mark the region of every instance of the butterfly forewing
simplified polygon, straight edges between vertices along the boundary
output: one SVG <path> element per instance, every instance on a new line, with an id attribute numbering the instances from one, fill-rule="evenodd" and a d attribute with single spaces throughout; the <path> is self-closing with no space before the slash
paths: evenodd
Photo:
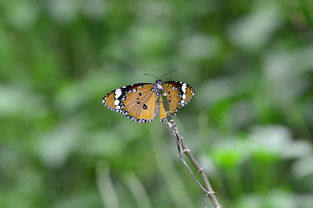
<path id="1" fill-rule="evenodd" d="M 115 89 L 106 95 L 103 99 L 103 104 L 108 108 L 113 111 L 125 114 L 129 118 L 134 121 L 143 123 L 145 122 L 149 122 L 153 119 L 154 115 L 154 111 L 156 107 L 156 100 L 157 96 L 152 91 L 154 85 L 147 83 L 137 83 L 139 84 L 130 85 Z"/>
<path id="2" fill-rule="evenodd" d="M 170 108 L 170 112 L 175 115 L 177 108 L 178 110 L 180 98 L 179 90 L 174 86 L 170 84 L 166 83 L 164 83 L 163 86 L 164 91 L 167 95 L 166 97 Z M 159 98 L 160 112 L 160 118 L 163 119 L 166 117 L 166 111 L 163 105 L 163 101 L 162 97 Z"/>
<path id="3" fill-rule="evenodd" d="M 173 81 L 169 81 L 162 84 L 162 86 L 167 95 L 166 97 L 169 104 L 171 115 L 175 115 L 178 110 L 179 109 L 188 103 L 189 103 L 194 94 L 194 92 L 190 85 L 186 84 L 187 83 Z M 163 105 L 162 97 L 160 97 L 160 103 L 159 101 L 160 109 L 160 117 L 161 121 L 165 121 L 166 117 L 166 111 Z"/>
<path id="4" fill-rule="evenodd" d="M 153 84 L 144 84 L 146 85 L 139 86 L 130 92 L 126 94 L 126 98 L 124 102 L 125 106 L 124 110 L 128 113 L 128 117 L 134 121 L 141 122 L 150 122 L 154 118 L 155 112 L 157 95 L 152 91 L 153 87 Z"/>

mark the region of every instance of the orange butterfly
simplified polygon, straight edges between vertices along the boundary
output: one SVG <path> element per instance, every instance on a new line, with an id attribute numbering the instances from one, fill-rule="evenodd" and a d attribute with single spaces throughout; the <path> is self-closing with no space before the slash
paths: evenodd
<path id="1" fill-rule="evenodd" d="M 172 115 L 175 115 L 178 110 L 189 102 L 194 95 L 194 91 L 191 86 L 186 83 L 182 82 L 174 81 L 163 82 L 159 79 L 154 83 L 139 83 L 121 87 L 116 89 L 105 95 L 101 103 L 110 110 L 121 113 L 125 115 L 133 121 L 141 123 L 147 123 L 152 121 L 154 117 L 159 117 L 161 121 L 166 121 L 166 113 L 165 109 L 163 105 L 162 98 L 159 93 L 158 87 L 162 87 L 166 95 Z"/>

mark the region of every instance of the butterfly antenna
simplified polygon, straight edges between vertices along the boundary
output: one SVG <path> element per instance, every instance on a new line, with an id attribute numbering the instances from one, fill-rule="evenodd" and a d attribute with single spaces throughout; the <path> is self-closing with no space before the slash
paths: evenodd
<path id="1" fill-rule="evenodd" d="M 178 71 L 175 69 L 173 70 L 172 70 L 164 74 L 157 79 L 160 79 L 165 76 L 173 72 L 174 72 Z"/>
<path id="2" fill-rule="evenodd" d="M 150 74 L 146 72 L 144 75 L 148 75 L 156 79 L 157 79 L 159 78 L 154 75 Z"/>

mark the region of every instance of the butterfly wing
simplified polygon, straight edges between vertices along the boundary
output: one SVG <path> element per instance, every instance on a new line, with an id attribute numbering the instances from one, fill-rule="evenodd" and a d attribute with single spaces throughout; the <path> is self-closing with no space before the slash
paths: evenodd
<path id="1" fill-rule="evenodd" d="M 140 84 L 131 85 L 116 89 L 107 94 L 103 99 L 103 104 L 111 110 L 125 114 L 129 118 L 133 121 L 137 122 L 144 123 L 152 121 L 155 115 L 156 104 L 157 96 L 152 90 L 154 85 L 149 83 L 138 83 Z"/>
<path id="2" fill-rule="evenodd" d="M 166 97 L 169 104 L 171 115 L 175 115 L 180 108 L 189 103 L 194 95 L 194 91 L 190 85 L 186 83 L 182 82 L 174 81 L 163 82 L 162 86 L 167 95 Z M 165 121 L 166 119 L 166 113 L 165 109 L 163 105 L 162 97 L 159 98 L 160 117 L 161 121 Z"/>

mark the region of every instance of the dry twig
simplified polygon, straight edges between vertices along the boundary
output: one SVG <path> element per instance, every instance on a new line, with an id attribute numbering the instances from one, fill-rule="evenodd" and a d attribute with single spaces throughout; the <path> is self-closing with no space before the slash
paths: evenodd
<path id="1" fill-rule="evenodd" d="M 191 175 L 193 179 L 200 188 L 210 200 L 214 206 L 216 208 L 222 208 L 222 207 L 217 198 L 214 191 L 213 190 L 209 180 L 205 173 L 204 168 L 199 165 L 199 164 L 188 147 L 184 142 L 183 138 L 180 134 L 171 114 L 170 111 L 169 105 L 166 97 L 166 93 L 164 92 L 163 88 L 158 88 L 159 91 L 162 98 L 164 108 L 166 109 L 167 125 L 171 132 L 175 137 L 178 149 L 178 154 L 179 158 L 182 162 L 188 171 Z M 198 172 L 202 179 L 205 187 L 203 187 L 194 174 L 188 164 L 184 159 L 184 155 L 182 154 L 185 154 L 191 162 L 191 163 L 195 168 Z"/>

